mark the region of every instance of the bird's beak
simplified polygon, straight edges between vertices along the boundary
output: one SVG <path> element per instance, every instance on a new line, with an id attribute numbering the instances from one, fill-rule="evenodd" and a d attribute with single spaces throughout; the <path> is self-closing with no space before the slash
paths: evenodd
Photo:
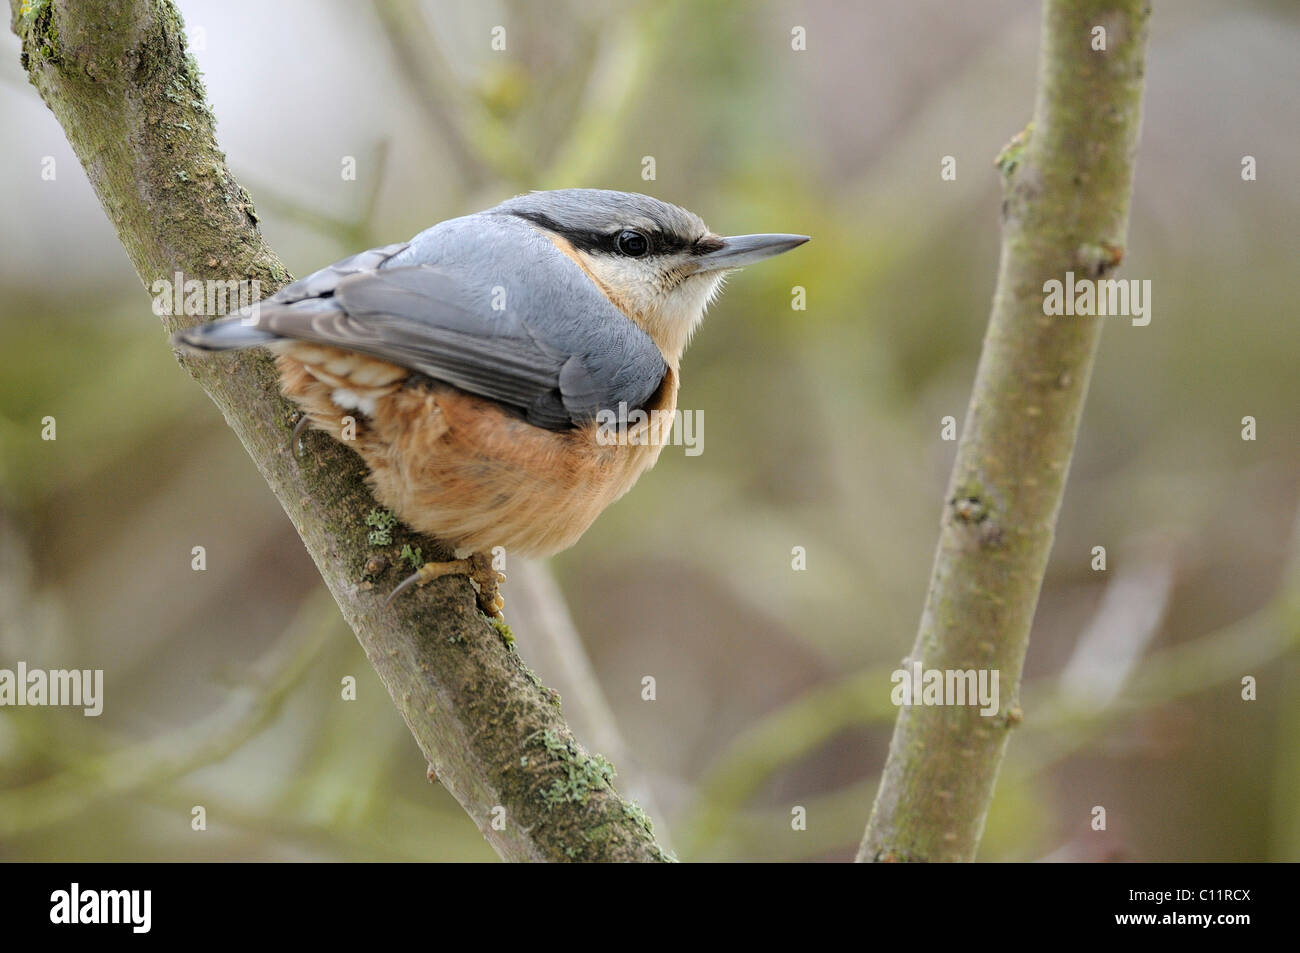
<path id="1" fill-rule="evenodd" d="M 810 241 L 808 236 L 788 234 L 756 234 L 751 235 L 724 237 L 722 241 L 722 247 L 696 258 L 696 272 L 707 272 L 726 269 L 736 269 L 778 255 Z"/>

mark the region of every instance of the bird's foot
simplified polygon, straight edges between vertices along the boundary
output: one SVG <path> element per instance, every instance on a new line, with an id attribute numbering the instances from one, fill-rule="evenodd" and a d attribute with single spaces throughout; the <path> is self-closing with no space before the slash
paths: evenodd
<path id="1" fill-rule="evenodd" d="M 442 562 L 426 563 L 400 583 L 389 596 L 385 604 L 390 603 L 402 591 L 413 585 L 421 586 L 446 575 L 466 575 L 476 591 L 478 604 L 484 613 L 493 618 L 504 619 L 503 613 L 504 601 L 498 586 L 506 580 L 506 576 L 492 567 L 491 557 L 484 553 L 475 553 L 466 558 Z"/>

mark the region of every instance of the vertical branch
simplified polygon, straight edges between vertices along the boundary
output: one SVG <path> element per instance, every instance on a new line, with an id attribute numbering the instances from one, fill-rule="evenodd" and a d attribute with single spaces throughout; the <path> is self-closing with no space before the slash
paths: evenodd
<path id="1" fill-rule="evenodd" d="M 995 299 L 947 497 L 928 595 L 910 662 L 920 661 L 924 670 L 985 670 L 999 674 L 1001 706 L 995 717 L 981 716 L 978 706 L 913 706 L 901 708 L 877 799 L 857 860 L 971 860 L 975 855 L 1010 729 L 1021 717 L 1016 701 L 1028 641 L 1102 325 L 1100 317 L 1047 316 L 1044 307 L 1044 283 L 1073 272 L 1077 279 L 1101 279 L 1122 259 L 1140 121 L 1149 7 L 1147 0 L 1045 0 L 1039 82 L 1033 124 L 998 157 L 1004 175 L 1003 238 Z M 1093 49 L 1098 26 L 1105 30 L 1105 50 Z"/>

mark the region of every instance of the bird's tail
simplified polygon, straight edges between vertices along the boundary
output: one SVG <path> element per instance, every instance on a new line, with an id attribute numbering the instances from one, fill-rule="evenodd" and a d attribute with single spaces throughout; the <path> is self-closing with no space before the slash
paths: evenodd
<path id="1" fill-rule="evenodd" d="M 242 317 L 236 316 L 215 321 L 180 330 L 173 334 L 172 341 L 174 346 L 207 352 L 231 350 L 264 345 L 276 340 L 278 336 L 270 332 L 255 327 Z"/>

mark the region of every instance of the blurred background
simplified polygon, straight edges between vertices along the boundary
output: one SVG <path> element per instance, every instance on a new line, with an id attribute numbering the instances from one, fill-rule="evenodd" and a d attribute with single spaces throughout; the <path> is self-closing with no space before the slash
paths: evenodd
<path id="1" fill-rule="evenodd" d="M 675 3 L 180 0 L 233 173 L 251 192 L 270 242 L 295 275 L 532 188 L 587 186 L 643 191 L 695 210 L 718 232 L 792 231 L 815 236 L 809 246 L 734 277 L 686 356 L 680 406 L 704 412 L 703 454 L 667 447 L 658 466 L 551 567 L 563 604 L 532 569 L 504 588 L 522 656 L 561 689 L 578 738 L 608 754 L 683 860 L 849 860 L 863 832 L 892 728 L 889 677 L 916 635 L 954 443 L 940 440 L 941 418 L 963 419 L 992 294 L 999 246 L 997 151 L 1031 118 L 1040 8 L 1023 0 Z M 104 668 L 105 711 L 0 708 L 0 859 L 493 860 L 477 828 L 437 785 L 272 495 L 210 402 L 174 363 L 157 319 L 59 126 L 20 72 L 17 39 L 0 36 L 0 198 L 5 233 L 0 282 L 0 667 Z M 1027 661 L 1023 724 L 1013 736 L 980 854 L 984 860 L 1300 860 L 1300 568 L 1295 524 L 1300 483 L 1295 285 L 1300 194 L 1300 13 L 1293 2 L 1156 2 L 1125 278 L 1152 280 L 1152 324 L 1108 321 Z M 590 678 L 551 656 L 556 629 L 578 634 L 591 662 Z M 1242 156 L 1257 157 L 1258 181 L 1242 181 Z M 57 418 L 57 441 L 39 439 L 44 416 Z M 1258 679 L 1258 700 L 1242 701 L 1242 677 Z M 1095 805 L 1107 808 L 1107 831 L 1090 829 Z M 1258 440 L 1242 441 L 1244 416 L 1257 418 Z M 942 157 L 956 158 L 956 180 L 940 180 Z M 193 806 L 206 807 L 207 830 L 192 831 Z M 193 546 L 206 547 L 207 570 L 191 569 Z M 806 808 L 807 830 L 791 830 L 793 807 Z M 1106 547 L 1106 571 L 1092 570 L 1093 546 Z M 347 675 L 357 678 L 356 701 L 340 698 Z M 793 287 L 806 288 L 807 310 L 792 309 Z"/>

